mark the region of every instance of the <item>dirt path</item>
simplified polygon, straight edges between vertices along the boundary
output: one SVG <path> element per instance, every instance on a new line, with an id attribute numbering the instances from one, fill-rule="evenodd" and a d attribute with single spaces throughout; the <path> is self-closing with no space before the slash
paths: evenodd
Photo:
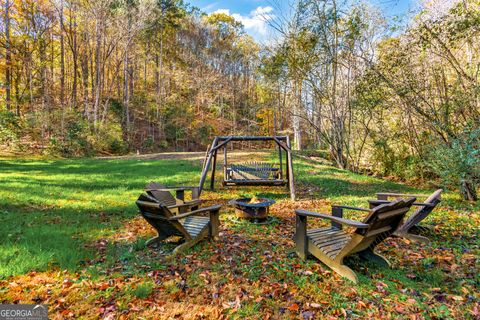
<path id="1" fill-rule="evenodd" d="M 205 152 L 166 152 L 164 153 L 156 153 L 140 155 L 111 156 L 103 157 L 97 157 L 97 159 L 110 160 L 162 160 L 167 159 L 190 160 L 199 160 L 203 161 L 205 156 Z M 228 153 L 228 159 L 245 162 L 264 159 L 271 154 L 271 151 L 265 150 L 255 150 L 253 151 L 236 151 Z M 218 155 L 217 162 L 223 161 L 223 152 L 219 152 Z"/>

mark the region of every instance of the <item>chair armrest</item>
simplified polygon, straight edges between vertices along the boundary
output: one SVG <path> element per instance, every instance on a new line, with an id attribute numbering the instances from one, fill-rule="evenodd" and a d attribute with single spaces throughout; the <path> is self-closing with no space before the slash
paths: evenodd
<path id="1" fill-rule="evenodd" d="M 160 208 L 160 204 L 159 203 L 149 202 L 150 201 L 137 200 L 136 203 L 137 205 L 141 205 L 153 208 Z"/>
<path id="2" fill-rule="evenodd" d="M 417 195 L 412 194 L 394 193 L 376 193 L 377 199 L 383 198 L 394 197 L 427 197 L 430 195 L 422 194 L 415 194 Z"/>
<path id="3" fill-rule="evenodd" d="M 195 200 L 199 198 L 199 187 L 197 186 L 185 186 L 171 187 L 165 186 L 167 187 L 157 188 L 145 188 L 144 190 L 148 192 L 149 191 L 166 191 L 170 192 L 171 191 L 175 191 L 176 193 L 176 198 L 183 201 L 184 199 L 184 194 L 185 190 L 190 190 L 192 193 L 192 200 Z"/>
<path id="4" fill-rule="evenodd" d="M 384 203 L 389 203 L 392 201 L 384 200 L 368 200 L 369 204 L 377 205 L 386 204 Z M 437 205 L 433 203 L 423 203 L 415 202 L 411 205 L 416 206 L 430 207 L 434 207 Z"/>
<path id="5" fill-rule="evenodd" d="M 326 219 L 345 225 L 353 227 L 360 228 L 364 229 L 370 227 L 368 226 L 370 225 L 359 222 L 347 219 L 337 217 L 330 215 L 323 214 L 311 212 L 305 210 L 299 209 L 295 210 L 296 215 L 314 217 L 319 218 Z"/>
<path id="6" fill-rule="evenodd" d="M 143 190 L 148 191 L 169 191 L 186 190 L 192 190 L 199 187 L 195 186 L 182 186 L 180 187 L 172 187 L 154 188 L 146 188 Z"/>
<path id="7" fill-rule="evenodd" d="M 177 220 L 188 217 L 189 216 L 205 212 L 208 212 L 219 211 L 221 207 L 221 205 L 215 205 L 213 206 L 207 207 L 192 211 L 174 216 L 174 217 L 169 218 L 169 220 Z"/>
<path id="8" fill-rule="evenodd" d="M 363 208 L 354 207 L 350 206 L 336 205 L 332 207 L 334 208 L 338 208 L 352 210 L 368 212 L 372 211 L 371 210 Z"/>

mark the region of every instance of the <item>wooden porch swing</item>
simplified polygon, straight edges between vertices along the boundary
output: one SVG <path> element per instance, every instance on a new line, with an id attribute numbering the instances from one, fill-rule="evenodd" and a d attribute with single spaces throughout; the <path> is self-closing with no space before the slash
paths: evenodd
<path id="1" fill-rule="evenodd" d="M 214 191 L 215 173 L 218 149 L 223 148 L 224 157 L 223 164 L 223 176 L 222 185 L 227 186 L 252 186 L 256 185 L 275 186 L 283 186 L 287 185 L 290 191 L 291 199 L 295 201 L 295 194 L 292 159 L 290 141 L 288 136 L 220 136 L 215 138 L 207 152 L 202 172 L 199 188 L 200 194 L 202 190 L 211 166 L 212 169 L 210 183 L 210 189 Z M 227 147 L 229 143 L 236 141 L 274 141 L 278 149 L 279 162 L 275 163 L 253 161 L 242 163 L 235 163 L 229 164 L 228 161 Z M 283 167 L 283 151 L 286 155 L 285 173 Z M 211 165 L 213 159 L 213 165 Z"/>

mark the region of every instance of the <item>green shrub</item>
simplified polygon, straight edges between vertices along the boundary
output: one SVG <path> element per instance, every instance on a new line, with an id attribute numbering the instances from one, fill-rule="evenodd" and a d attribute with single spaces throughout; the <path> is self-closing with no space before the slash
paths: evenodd
<path id="1" fill-rule="evenodd" d="M 431 169 L 440 176 L 446 185 L 451 186 L 459 187 L 459 188 L 464 199 L 476 201 L 478 199 L 476 190 L 480 181 L 480 128 L 473 129 L 468 127 L 456 137 L 452 139 L 449 144 L 443 143 L 436 141 L 432 144 L 427 162 Z"/>
<path id="2" fill-rule="evenodd" d="M 63 137 L 60 135 L 54 136 L 50 138 L 49 143 L 46 150 L 47 154 L 57 156 L 68 157 L 91 156 L 95 154 L 94 148 L 89 140 L 90 131 L 87 124 L 81 119 L 72 118 L 68 120 L 65 125 L 65 131 Z"/>
<path id="3" fill-rule="evenodd" d="M 128 150 L 128 146 L 124 141 L 117 139 L 113 138 L 109 143 L 109 151 L 112 153 L 119 154 L 123 154 L 127 152 Z"/>
<path id="4" fill-rule="evenodd" d="M 0 144 L 10 146 L 18 142 L 21 129 L 21 119 L 12 112 L 4 111 L 0 111 Z"/>

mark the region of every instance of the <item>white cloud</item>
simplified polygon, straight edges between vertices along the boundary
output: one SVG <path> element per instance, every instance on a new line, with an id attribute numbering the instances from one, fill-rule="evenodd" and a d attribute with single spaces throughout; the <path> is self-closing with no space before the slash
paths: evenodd
<path id="1" fill-rule="evenodd" d="M 259 40 L 263 40 L 267 36 L 268 28 L 268 22 L 276 17 L 273 13 L 273 8 L 270 6 L 260 6 L 255 9 L 251 11 L 248 15 L 242 15 L 238 13 L 230 13 L 230 9 L 218 9 L 213 13 L 222 13 L 230 15 L 236 20 L 240 22 L 244 25 L 246 31 L 256 39 Z"/>
<path id="2" fill-rule="evenodd" d="M 213 12 L 214 13 L 218 13 L 230 15 L 230 10 L 228 9 L 219 9 Z"/>
<path id="3" fill-rule="evenodd" d="M 274 9 L 270 6 L 266 6 L 264 7 L 260 6 L 258 7 L 250 13 L 253 16 L 257 16 L 266 15 L 270 16 L 270 15 L 273 10 Z"/>
<path id="4" fill-rule="evenodd" d="M 201 11 L 206 12 L 211 11 L 214 7 L 218 5 L 218 2 L 214 2 L 214 3 L 209 4 L 202 8 L 201 7 Z"/>

